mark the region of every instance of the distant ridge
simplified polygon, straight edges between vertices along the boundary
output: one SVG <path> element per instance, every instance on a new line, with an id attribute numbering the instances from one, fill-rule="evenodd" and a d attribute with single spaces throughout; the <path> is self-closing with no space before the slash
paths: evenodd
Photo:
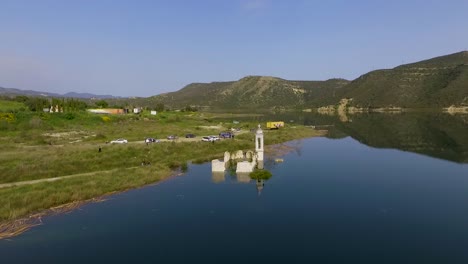
<path id="1" fill-rule="evenodd" d="M 118 97 L 110 95 L 97 95 L 89 93 L 83 93 L 69 92 L 63 95 L 65 97 L 82 98 L 88 98 L 86 99 L 93 98 L 98 98 L 102 99 L 111 98 L 120 98 L 122 97 Z"/>
<path id="2" fill-rule="evenodd" d="M 236 81 L 201 83 L 192 83 L 175 92 L 171 92 L 145 98 L 126 98 L 127 102 L 111 95 L 97 95 L 86 93 L 73 93 L 59 94 L 9 88 L 0 88 L 0 95 L 28 95 L 35 96 L 110 99 L 117 105 L 130 103 L 127 99 L 133 100 L 133 104 L 142 106 L 153 107 L 158 104 L 163 104 L 167 107 L 176 109 L 188 106 L 194 106 L 203 109 L 235 110 L 278 109 L 296 109 L 315 108 L 323 106 L 337 106 L 341 99 L 347 98 L 350 106 L 361 108 L 385 108 L 389 107 L 414 108 L 443 108 L 451 106 L 457 106 L 468 107 L 468 51 L 463 51 L 403 65 L 394 68 L 377 70 L 364 74 L 352 81 L 337 78 L 323 81 L 309 81 L 287 80 L 281 78 L 269 76 L 247 76 Z"/>
<path id="3" fill-rule="evenodd" d="M 237 109 L 241 108 L 245 109 L 260 108 L 266 109 L 273 108 L 299 108 L 309 103 L 316 104 L 318 107 L 320 101 L 325 98 L 333 95 L 334 91 L 349 83 L 349 81 L 342 79 L 332 79 L 324 81 L 294 81 L 268 76 L 247 76 L 237 81 L 204 83 L 193 83 L 186 86 L 178 91 L 155 96 L 151 99 L 175 107 L 182 107 L 188 105 L 194 105 L 202 107 L 209 107 L 215 109 Z"/>
<path id="4" fill-rule="evenodd" d="M 75 98 L 90 99 L 94 98 L 103 99 L 118 98 L 122 98 L 110 95 L 97 95 L 89 93 L 81 93 L 71 92 L 64 94 L 53 93 L 36 91 L 32 90 L 24 90 L 13 88 L 6 88 L 0 87 L 0 95 L 16 96 L 17 95 L 33 96 L 52 97 L 56 97 Z"/>
<path id="5" fill-rule="evenodd" d="M 153 100 L 175 107 L 182 107 L 188 105 L 207 106 L 211 108 L 228 109 L 244 109 L 259 108 L 263 109 L 280 108 L 314 108 L 322 106 L 336 105 L 344 98 L 353 98 L 348 105 L 363 108 L 384 108 L 391 107 L 414 108 L 444 108 L 452 105 L 459 106 L 468 106 L 468 51 L 464 51 L 456 53 L 437 57 L 413 63 L 406 64 L 390 69 L 375 70 L 365 74 L 352 81 L 341 79 L 332 79 L 324 81 L 294 81 L 268 76 L 248 76 L 236 81 L 227 82 L 197 83 L 190 84 L 178 91 L 152 97 Z"/>

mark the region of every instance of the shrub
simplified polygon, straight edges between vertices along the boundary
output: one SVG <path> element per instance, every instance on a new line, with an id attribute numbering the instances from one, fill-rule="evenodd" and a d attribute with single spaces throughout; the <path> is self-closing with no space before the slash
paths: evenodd
<path id="1" fill-rule="evenodd" d="M 107 137 L 107 136 L 101 133 L 97 133 L 96 135 L 96 139 L 106 139 Z"/>
<path id="2" fill-rule="evenodd" d="M 48 114 L 41 112 L 39 115 L 40 119 L 45 120 L 49 120 L 50 118 L 50 114 Z"/>
<path id="3" fill-rule="evenodd" d="M 178 122 L 182 121 L 181 120 L 180 116 L 176 115 L 177 116 L 170 116 L 167 120 L 167 122 L 173 123 Z"/>
<path id="4" fill-rule="evenodd" d="M 249 174 L 251 179 L 255 179 L 260 180 L 260 179 L 267 180 L 272 177 L 272 173 L 267 170 L 256 170 Z"/>
<path id="5" fill-rule="evenodd" d="M 179 162 L 175 161 L 170 161 L 172 162 L 169 162 L 168 166 L 170 167 L 168 168 L 174 169 L 178 169 L 182 164 Z"/>
<path id="6" fill-rule="evenodd" d="M 41 118 L 39 117 L 34 116 L 29 122 L 30 127 L 33 128 L 37 128 L 41 127 L 43 122 Z"/>
<path id="7" fill-rule="evenodd" d="M 9 129 L 9 125 L 7 121 L 3 120 L 0 119 L 0 131 L 4 131 Z"/>
<path id="8" fill-rule="evenodd" d="M 65 114 L 64 117 L 64 118 L 68 120 L 72 120 L 76 117 L 75 116 L 73 113 L 69 112 Z"/>
<path id="9" fill-rule="evenodd" d="M 188 167 L 187 163 L 182 163 L 181 168 L 182 172 L 187 172 L 188 171 Z"/>
<path id="10" fill-rule="evenodd" d="M 16 119 L 14 114 L 12 113 L 0 113 L 0 119 L 1 121 L 5 121 L 9 123 L 16 121 L 14 120 Z"/>

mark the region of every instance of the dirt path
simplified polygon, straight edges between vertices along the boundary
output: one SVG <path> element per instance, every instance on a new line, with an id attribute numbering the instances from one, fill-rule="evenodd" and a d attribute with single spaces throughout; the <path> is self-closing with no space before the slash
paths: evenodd
<path id="1" fill-rule="evenodd" d="M 83 173 L 76 174 L 63 176 L 51 178 L 47 178 L 35 180 L 24 181 L 9 183 L 0 184 L 0 189 L 2 188 L 6 188 L 19 186 L 35 184 L 45 182 L 53 182 L 59 180 L 76 177 L 85 176 L 89 176 L 93 175 L 97 173 L 102 173 L 115 171 L 122 170 L 121 168 L 117 169 L 114 169 L 102 171 L 98 171 Z M 137 167 L 130 167 L 133 168 L 139 168 Z M 125 169 L 129 169 L 131 168 L 127 168 Z"/>
<path id="2" fill-rule="evenodd" d="M 109 172 L 114 171 L 121 170 L 120 167 L 119 169 L 115 169 L 102 171 L 96 171 L 92 172 L 75 174 L 51 178 L 47 178 L 34 180 L 16 182 L 10 183 L 6 183 L 0 184 L 0 189 L 18 186 L 28 185 L 45 182 L 53 182 L 59 180 L 76 177 L 85 176 L 90 176 L 97 173 Z M 162 139 L 161 138 L 160 142 L 174 142 L 178 143 L 185 142 L 190 142 L 201 141 L 201 137 L 196 137 L 198 138 L 178 138 L 174 140 Z M 140 141 L 131 141 L 133 142 L 129 142 L 129 144 L 145 144 L 144 142 Z M 157 143 L 150 143 L 153 144 L 159 144 Z M 138 168 L 136 167 L 131 167 L 134 168 Z"/>
<path id="3" fill-rule="evenodd" d="M 115 169 L 103 171 L 96 171 L 92 172 L 75 174 L 51 178 L 47 178 L 34 180 L 16 182 L 10 183 L 6 183 L 0 184 L 0 189 L 18 186 L 28 185 L 40 183 L 45 182 L 53 182 L 59 180 L 76 177 L 85 176 L 89 176 L 93 175 L 97 173 L 110 172 L 114 171 L 121 170 L 120 167 L 119 169 Z M 160 142 L 190 142 L 201 141 L 201 135 L 200 137 L 190 138 L 178 138 L 174 140 L 162 139 L 160 139 Z M 142 141 L 134 141 L 128 143 L 135 144 L 144 144 L 144 142 Z M 246 133 L 250 131 L 238 131 L 240 132 L 236 132 L 236 135 Z M 134 168 L 138 168 L 136 167 L 131 167 Z M 156 143 L 152 143 L 150 144 L 154 144 Z"/>

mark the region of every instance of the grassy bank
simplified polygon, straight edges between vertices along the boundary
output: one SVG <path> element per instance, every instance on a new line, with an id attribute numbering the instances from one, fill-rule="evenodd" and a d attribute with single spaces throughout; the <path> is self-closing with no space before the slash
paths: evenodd
<path id="1" fill-rule="evenodd" d="M 110 120 L 103 120 L 102 116 L 96 116 L 82 113 L 67 121 L 61 116 L 54 116 L 43 119 L 39 116 L 22 117 L 8 128 L 1 131 L 0 174 L 0 183 L 10 183 L 74 175 L 78 176 L 55 181 L 0 189 L 0 199 L 3 203 L 0 209 L 0 222 L 10 221 L 48 208 L 72 202 L 85 200 L 110 193 L 129 189 L 160 181 L 172 175 L 174 169 L 184 168 L 189 161 L 200 163 L 219 157 L 226 151 L 253 149 L 254 134 L 250 132 L 240 133 L 233 139 L 225 139 L 213 144 L 199 141 L 189 142 L 167 142 L 148 145 L 141 143 L 145 136 L 160 138 L 169 134 L 174 134 L 182 137 L 186 133 L 195 133 L 199 137 L 205 135 L 216 134 L 231 127 L 232 121 L 212 121 L 208 114 L 166 113 L 157 117 L 109 116 Z M 265 144 L 270 145 L 295 139 L 321 135 L 320 131 L 300 126 L 287 126 L 282 130 L 265 131 Z M 21 137 L 24 133 L 17 127 L 28 125 L 38 117 L 41 121 L 41 125 L 25 132 L 43 139 L 39 141 Z M 122 136 L 134 142 L 122 145 L 105 144 L 104 141 Z M 241 126 L 243 131 L 248 131 L 258 124 L 244 122 L 235 126 Z M 102 151 L 98 153 L 98 146 L 102 146 Z"/>
<path id="2" fill-rule="evenodd" d="M 19 102 L 13 101 L 1 100 L 0 98 L 0 112 L 12 112 L 17 111 L 21 109 L 25 109 L 27 108 L 24 104 Z"/>

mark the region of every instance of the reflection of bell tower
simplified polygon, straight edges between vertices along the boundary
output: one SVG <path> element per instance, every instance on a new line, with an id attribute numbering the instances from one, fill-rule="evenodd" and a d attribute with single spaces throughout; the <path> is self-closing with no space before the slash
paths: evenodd
<path id="1" fill-rule="evenodd" d="M 263 132 L 259 123 L 255 136 L 255 148 L 257 155 L 258 168 L 261 169 L 263 168 L 264 152 L 264 141 Z"/>
<path id="2" fill-rule="evenodd" d="M 257 191 L 258 196 L 260 196 L 264 186 L 264 181 L 263 179 L 259 179 L 256 181 L 256 185 Z"/>

